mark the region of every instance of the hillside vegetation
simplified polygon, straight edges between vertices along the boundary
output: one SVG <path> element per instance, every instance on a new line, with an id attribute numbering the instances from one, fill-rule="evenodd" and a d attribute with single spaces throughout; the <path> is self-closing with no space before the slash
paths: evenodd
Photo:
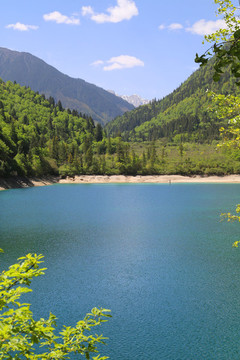
<path id="1" fill-rule="evenodd" d="M 60 101 L 56 105 L 53 98 L 46 100 L 44 95 L 33 92 L 30 88 L 22 87 L 9 81 L 5 84 L 1 79 L 0 84 L 0 175 L 4 176 L 16 173 L 19 175 L 39 175 L 53 173 L 57 173 L 62 166 L 71 167 L 77 171 L 78 166 L 90 168 L 92 159 L 92 155 L 89 149 L 93 141 L 102 140 L 102 128 L 100 124 L 95 128 L 92 118 L 78 113 L 77 111 L 64 110 Z M 80 153 L 85 155 L 84 161 L 81 157 Z"/>
<path id="2" fill-rule="evenodd" d="M 240 172 L 239 160 L 240 154 L 238 150 L 224 151 L 216 149 L 216 143 L 206 144 L 183 142 L 181 138 L 174 137 L 174 141 L 168 142 L 165 138 L 161 141 L 125 142 L 121 136 L 113 137 L 108 137 L 100 124 L 95 125 L 92 118 L 74 110 L 65 110 L 60 101 L 56 105 L 53 98 L 46 99 L 44 95 L 33 92 L 30 88 L 20 86 L 9 81 L 5 83 L 0 79 L 0 177 L 17 176 L 39 176 L 53 174 L 64 176 L 79 174 L 124 174 L 128 175 L 147 174 L 183 174 L 187 175 L 204 174 L 216 174 L 220 175 Z"/>
<path id="3" fill-rule="evenodd" d="M 208 98 L 207 89 L 222 94 L 237 94 L 240 92 L 229 72 L 225 73 L 219 82 L 214 82 L 212 78 L 213 74 L 213 66 L 211 61 L 207 66 L 201 68 L 193 73 L 185 82 L 169 95 L 158 101 L 154 100 L 150 104 L 142 106 L 119 117 L 110 122 L 106 127 L 106 131 L 113 136 L 121 133 L 124 140 L 129 141 L 140 141 L 153 140 L 165 138 L 169 141 L 173 141 L 179 138 L 183 141 L 204 143 L 219 139 L 219 129 L 224 123 L 217 118 L 216 114 L 212 114 L 207 110 L 211 100 Z"/>

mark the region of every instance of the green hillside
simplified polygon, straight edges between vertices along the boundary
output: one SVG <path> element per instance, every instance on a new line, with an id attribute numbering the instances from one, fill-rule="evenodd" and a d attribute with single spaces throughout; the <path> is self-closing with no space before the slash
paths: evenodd
<path id="1" fill-rule="evenodd" d="M 64 110 L 60 101 L 56 105 L 52 97 L 47 100 L 45 96 L 34 92 L 29 88 L 20 86 L 9 81 L 5 83 L 0 79 L 0 177 L 19 176 L 40 176 L 53 174 L 67 176 L 86 174 L 102 175 L 123 174 L 127 175 L 168 174 L 183 174 L 187 175 L 202 174 L 219 174 L 239 173 L 240 169 L 239 161 L 240 155 L 239 150 L 229 151 L 216 150 L 216 143 L 204 144 L 176 141 L 176 134 L 174 141 L 168 142 L 164 141 L 126 142 L 120 137 L 108 137 L 100 124 L 95 125 L 92 118 L 86 115 L 79 113 L 75 110 Z"/>
<path id="2" fill-rule="evenodd" d="M 219 137 L 219 128 L 221 124 L 216 115 L 212 114 L 207 111 L 210 101 L 207 94 L 207 90 L 215 91 L 216 93 L 227 94 L 238 94 L 240 90 L 235 84 L 233 79 L 228 72 L 224 74 L 219 82 L 214 82 L 212 79 L 213 72 L 212 61 L 207 66 L 202 67 L 193 73 L 188 79 L 169 95 L 158 101 L 154 100 L 150 104 L 142 106 L 134 110 L 116 118 L 106 126 L 106 131 L 113 136 L 121 132 L 123 139 L 130 141 L 146 141 L 166 138 L 170 141 L 174 140 L 175 136 L 181 136 L 182 141 L 199 142 L 210 142 Z"/>
<path id="3" fill-rule="evenodd" d="M 79 112 L 87 114 L 100 123 L 105 124 L 117 116 L 121 115 L 125 112 L 133 109 L 134 107 L 126 101 L 103 89 L 87 82 L 81 79 L 74 79 L 62 73 L 53 67 L 47 64 L 42 60 L 28 53 L 22 52 L 12 51 L 4 48 L 0 48 L 0 77 L 5 81 L 15 81 L 23 86 L 28 86 L 33 90 L 45 95 L 47 97 L 53 97 L 57 103 L 59 99 L 65 108 L 75 109 Z"/>
<path id="4" fill-rule="evenodd" d="M 64 110 L 60 101 L 56 105 L 53 98 L 46 100 L 44 96 L 34 92 L 30 88 L 22 87 L 9 81 L 5 84 L 1 79 L 0 84 L 0 176 L 19 175 L 32 175 L 57 174 L 61 171 L 78 171 L 90 169 L 92 165 L 92 142 L 97 142 L 102 140 L 103 134 L 100 123 L 96 128 L 91 117 L 80 114 L 76 111 Z"/>

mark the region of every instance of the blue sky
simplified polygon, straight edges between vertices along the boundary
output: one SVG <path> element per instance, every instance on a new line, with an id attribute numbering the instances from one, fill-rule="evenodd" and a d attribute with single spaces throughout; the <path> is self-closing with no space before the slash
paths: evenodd
<path id="1" fill-rule="evenodd" d="M 202 43 L 204 34 L 214 31 L 221 24 L 215 14 L 217 8 L 213 0 L 78 0 L 2 0 L 0 18 L 0 46 L 14 50 L 28 52 L 42 59 L 64 73 L 75 78 L 80 78 L 109 90 L 113 90 L 120 95 L 127 95 L 138 94 L 146 99 L 161 98 L 168 94 L 181 84 L 197 67 L 194 61 L 195 53 L 203 53 L 206 48 Z"/>

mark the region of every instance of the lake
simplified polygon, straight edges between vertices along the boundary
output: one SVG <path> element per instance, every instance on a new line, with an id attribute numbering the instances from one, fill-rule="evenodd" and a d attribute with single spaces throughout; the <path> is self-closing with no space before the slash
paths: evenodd
<path id="1" fill-rule="evenodd" d="M 101 348 L 101 354 L 110 356 L 111 360 L 145 360 L 240 359 L 240 249 L 232 249 L 232 243 L 240 238 L 240 224 L 220 221 L 220 213 L 233 210 L 240 199 L 240 184 L 128 184 L 78 185 L 74 184 L 22 189 L 0 191 L 0 247 L 6 251 L 0 258 L 1 270 L 16 262 L 16 258 L 31 252 L 44 254 L 47 270 L 45 276 L 35 279 L 32 284 L 33 291 L 27 298 L 36 317 L 47 317 L 50 311 L 58 317 L 58 324 L 73 325 L 95 306 L 112 309 L 112 318 L 97 330 L 109 338 L 106 347 Z"/>

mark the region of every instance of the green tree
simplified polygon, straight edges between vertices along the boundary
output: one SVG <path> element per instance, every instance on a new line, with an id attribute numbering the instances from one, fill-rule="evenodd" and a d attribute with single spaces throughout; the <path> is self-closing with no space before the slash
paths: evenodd
<path id="1" fill-rule="evenodd" d="M 102 140 L 103 138 L 103 131 L 102 127 L 100 123 L 97 123 L 96 127 L 95 140 L 98 142 Z"/>
<path id="2" fill-rule="evenodd" d="M 45 319 L 35 320 L 30 309 L 30 304 L 22 303 L 19 300 L 22 295 L 32 291 L 29 287 L 33 278 L 44 274 L 45 269 L 38 266 L 42 263 L 43 256 L 34 254 L 29 254 L 24 257 L 18 259 L 18 263 L 11 266 L 0 274 L 0 359 L 5 360 L 19 360 L 24 359 L 35 360 L 39 359 L 43 360 L 68 359 L 70 354 L 78 354 L 81 358 L 99 360 L 107 359 L 107 357 L 93 356 L 98 353 L 97 344 L 104 344 L 105 338 L 101 335 L 92 334 L 91 330 L 105 322 L 106 318 L 110 317 L 109 310 L 95 308 L 82 320 L 78 321 L 75 327 L 68 326 L 64 326 L 60 333 L 56 335 L 56 317 L 50 313 L 49 318 Z"/>
<path id="3" fill-rule="evenodd" d="M 114 153 L 112 145 L 111 137 L 108 137 L 107 144 L 107 153 L 109 154 L 113 154 Z"/>
<path id="4" fill-rule="evenodd" d="M 60 100 L 59 100 L 57 104 L 59 111 L 61 111 L 62 113 L 63 109 L 62 104 Z"/>
<path id="5" fill-rule="evenodd" d="M 183 156 L 184 150 L 184 146 L 182 142 L 179 144 L 178 150 L 179 148 L 179 152 L 181 159 Z"/>

